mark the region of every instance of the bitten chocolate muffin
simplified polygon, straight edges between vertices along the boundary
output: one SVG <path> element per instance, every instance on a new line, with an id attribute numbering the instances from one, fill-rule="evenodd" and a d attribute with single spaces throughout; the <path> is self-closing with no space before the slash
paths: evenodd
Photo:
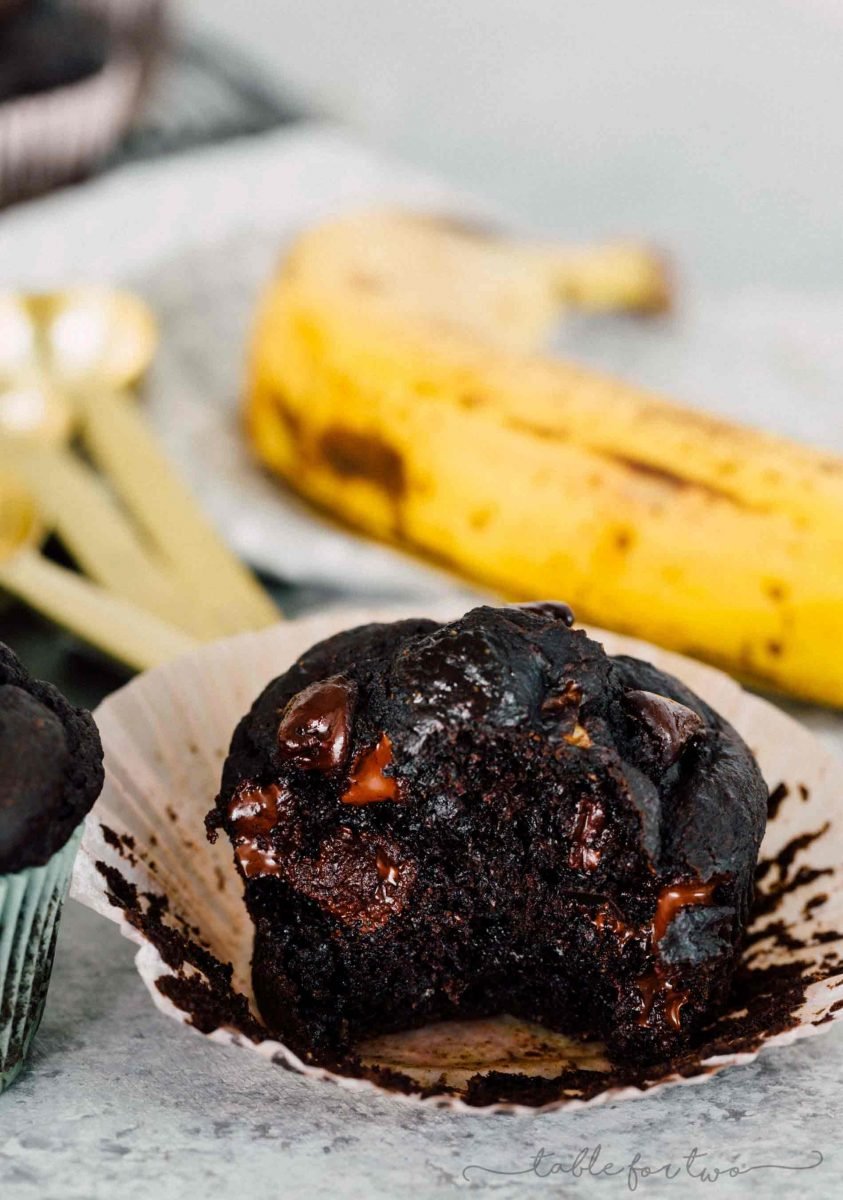
<path id="1" fill-rule="evenodd" d="M 267 687 L 235 731 L 216 806 L 207 819 L 211 838 L 221 826 L 231 838 L 255 929 L 253 980 L 257 1001 L 269 1027 L 309 1059 L 328 1062 L 349 1051 L 360 1038 L 440 1019 L 510 1013 L 564 1032 L 600 1037 L 616 1061 L 646 1062 L 679 1052 L 722 1001 L 739 954 L 753 892 L 753 876 L 766 818 L 767 789 L 750 751 L 727 722 L 677 680 L 636 658 L 609 656 L 572 623 L 567 606 L 551 603 L 476 610 L 449 624 L 412 620 L 354 628 L 317 645 Z"/>
<path id="2" fill-rule="evenodd" d="M 66 842 L 98 797 L 103 781 L 102 750 L 98 733 L 89 712 L 72 707 L 54 686 L 31 678 L 11 650 L 0 642 L 0 875 L 45 864 Z"/>

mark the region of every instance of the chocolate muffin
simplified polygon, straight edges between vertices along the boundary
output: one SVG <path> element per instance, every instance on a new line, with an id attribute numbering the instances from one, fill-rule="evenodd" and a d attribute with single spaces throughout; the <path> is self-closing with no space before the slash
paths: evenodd
<path id="1" fill-rule="evenodd" d="M 211 838 L 222 827 L 231 839 L 254 926 L 253 984 L 267 1026 L 310 1061 L 334 1062 L 366 1036 L 409 1028 L 434 1020 L 509 1013 L 566 1033 L 601 1038 L 615 1061 L 646 1064 L 681 1051 L 722 1003 L 740 953 L 767 810 L 767 790 L 750 750 L 722 718 L 676 679 L 633 657 L 612 657 L 578 629 L 566 605 L 550 603 L 501 608 L 480 607 L 448 625 L 421 619 L 363 626 L 322 641 L 267 687 L 235 731 L 216 806 L 207 818 Z"/>
<path id="2" fill-rule="evenodd" d="M 99 794 L 103 781 L 102 750 L 98 733 L 89 713 L 71 706 L 53 686 L 32 679 L 9 648 L 0 643 L 0 1091 L 10 1084 L 20 1071 L 41 1018 L 50 978 L 58 923 L 85 817 Z"/>

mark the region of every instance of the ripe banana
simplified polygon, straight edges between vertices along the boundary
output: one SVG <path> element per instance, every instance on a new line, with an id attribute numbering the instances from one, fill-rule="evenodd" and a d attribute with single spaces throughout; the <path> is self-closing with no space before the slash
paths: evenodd
<path id="1" fill-rule="evenodd" d="M 373 213 L 337 221 L 301 236 L 261 303 L 251 360 L 247 407 L 250 433 L 261 459 L 311 500 L 375 536 L 400 542 L 517 598 L 563 596 L 581 617 L 707 659 L 751 680 L 821 702 L 843 705 L 843 459 L 684 408 L 571 363 L 541 357 L 534 351 L 565 301 L 589 307 L 659 307 L 667 297 L 663 276 L 655 259 L 634 247 L 567 253 L 491 238 L 430 218 Z"/>

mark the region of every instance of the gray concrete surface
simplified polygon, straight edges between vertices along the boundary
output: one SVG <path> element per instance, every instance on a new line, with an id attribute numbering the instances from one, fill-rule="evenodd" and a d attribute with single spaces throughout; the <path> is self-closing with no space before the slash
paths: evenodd
<path id="1" fill-rule="evenodd" d="M 0 1103 L 0 1196 L 39 1200 L 208 1200 L 241 1196 L 259 1200 L 414 1196 L 414 1200 L 480 1194 L 498 1197 L 621 1197 L 629 1192 L 631 1161 L 654 1169 L 670 1163 L 678 1176 L 639 1179 L 638 1196 L 809 1197 L 838 1197 L 843 1153 L 839 1148 L 840 1075 L 843 1070 L 843 1030 L 768 1055 L 709 1082 L 606 1108 L 525 1118 L 463 1116 L 416 1109 L 311 1083 L 235 1049 L 216 1047 L 157 1013 L 133 968 L 133 947 L 113 927 L 71 901 L 65 917 L 50 1001 L 30 1067 Z M 621 1174 L 573 1177 L 554 1169 L 601 1148 L 593 1170 L 615 1163 Z M 711 1184 L 689 1177 L 683 1165 L 695 1147 L 700 1155 L 691 1171 L 758 1168 Z M 796 1172 L 783 1168 L 813 1162 L 817 1149 L 825 1158 L 817 1168 Z M 530 1169 L 543 1149 L 537 1175 Z"/>

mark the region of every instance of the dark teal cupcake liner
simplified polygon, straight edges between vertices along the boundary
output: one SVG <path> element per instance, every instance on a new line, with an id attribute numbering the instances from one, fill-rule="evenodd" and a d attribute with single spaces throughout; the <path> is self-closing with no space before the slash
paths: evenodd
<path id="1" fill-rule="evenodd" d="M 58 924 L 83 828 L 81 824 L 68 841 L 45 865 L 0 876 L 0 1092 L 10 1086 L 21 1070 L 42 1017 L 52 969 Z"/>

